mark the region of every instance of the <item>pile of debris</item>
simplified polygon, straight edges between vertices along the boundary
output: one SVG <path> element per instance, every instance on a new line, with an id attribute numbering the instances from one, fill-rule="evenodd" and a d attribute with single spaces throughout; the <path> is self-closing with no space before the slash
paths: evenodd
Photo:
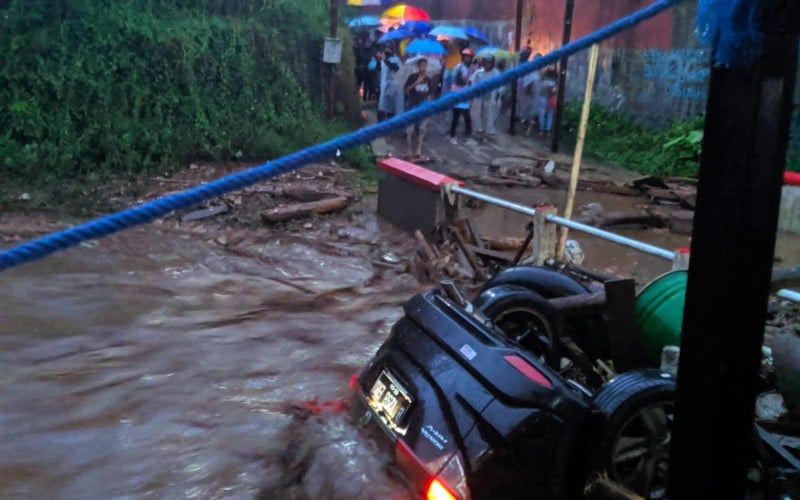
<path id="1" fill-rule="evenodd" d="M 529 254 L 530 243 L 533 236 L 531 223 L 528 228 L 528 237 L 524 239 L 511 237 L 495 238 L 482 236 L 478 231 L 474 222 L 467 217 L 455 221 L 450 225 L 438 228 L 435 238 L 435 243 L 431 243 L 419 230 L 415 232 L 417 254 L 414 263 L 414 272 L 418 279 L 424 282 L 437 282 L 444 278 L 452 278 L 464 283 L 465 287 L 470 288 L 485 281 L 500 270 L 521 263 Z"/>

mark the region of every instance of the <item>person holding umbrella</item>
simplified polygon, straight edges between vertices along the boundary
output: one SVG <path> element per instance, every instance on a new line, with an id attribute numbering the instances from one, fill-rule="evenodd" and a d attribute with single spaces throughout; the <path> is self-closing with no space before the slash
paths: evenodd
<path id="1" fill-rule="evenodd" d="M 397 81 L 396 76 L 397 72 L 400 68 L 401 60 L 395 53 L 393 42 L 388 42 L 385 48 L 385 58 L 382 65 L 381 72 L 381 85 L 378 112 L 378 117 L 379 121 L 391 117 L 404 111 L 404 94 Z"/>
<path id="2" fill-rule="evenodd" d="M 432 83 L 431 79 L 427 74 L 428 60 L 422 56 L 417 62 L 417 72 L 409 76 L 404 87 L 404 92 L 406 97 L 407 109 L 410 110 L 415 108 L 430 100 L 432 88 Z M 427 117 L 418 124 L 409 126 L 406 131 L 406 136 L 409 156 L 413 155 L 412 150 L 413 135 L 416 131 L 418 138 L 416 152 L 416 158 L 422 157 L 422 149 L 428 121 Z"/>

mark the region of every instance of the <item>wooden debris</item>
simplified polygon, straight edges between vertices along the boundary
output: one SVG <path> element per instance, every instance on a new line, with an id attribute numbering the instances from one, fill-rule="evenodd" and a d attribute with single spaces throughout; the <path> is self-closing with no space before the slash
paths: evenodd
<path id="1" fill-rule="evenodd" d="M 336 197 L 313 202 L 296 204 L 279 207 L 262 212 L 261 217 L 264 222 L 278 222 L 296 218 L 307 217 L 314 214 L 322 214 L 329 213 L 341 210 L 347 207 L 348 203 L 348 199 L 343 197 Z"/>
<path id="2" fill-rule="evenodd" d="M 483 237 L 483 241 L 485 244 L 485 248 L 498 251 L 517 251 L 525 246 L 525 241 L 523 238 L 511 237 L 501 237 L 497 238 L 493 237 Z"/>
<path id="3" fill-rule="evenodd" d="M 486 258 L 502 264 L 507 265 L 513 262 L 514 254 L 506 252 L 497 251 L 488 249 L 482 249 L 472 245 L 468 245 L 468 248 L 478 256 Z"/>
<path id="4" fill-rule="evenodd" d="M 480 248 L 484 248 L 485 247 L 480 234 L 475 226 L 474 222 L 470 217 L 465 220 L 465 226 L 467 230 L 470 235 L 472 242 Z"/>
<path id="5" fill-rule="evenodd" d="M 186 215 L 181 218 L 181 222 L 188 222 L 200 220 L 208 218 L 225 213 L 229 211 L 229 207 L 226 205 L 218 205 L 192 212 Z"/>
<path id="6" fill-rule="evenodd" d="M 472 271 L 473 276 L 481 279 L 485 279 L 486 275 L 478 264 L 478 260 L 475 253 L 471 250 L 466 242 L 457 229 L 452 229 L 452 234 L 459 246 L 459 250 L 464 254 Z"/>
<path id="7" fill-rule="evenodd" d="M 418 250 L 421 256 L 427 261 L 431 261 L 439 257 L 420 230 L 414 232 L 414 236 L 417 242 Z"/>
<path id="8" fill-rule="evenodd" d="M 601 228 L 605 228 L 617 226 L 625 226 L 636 225 L 640 226 L 664 228 L 669 226 L 669 221 L 663 216 L 657 213 L 641 212 L 629 212 L 618 211 L 614 212 L 593 212 L 575 219 L 578 222 L 592 226 Z"/>

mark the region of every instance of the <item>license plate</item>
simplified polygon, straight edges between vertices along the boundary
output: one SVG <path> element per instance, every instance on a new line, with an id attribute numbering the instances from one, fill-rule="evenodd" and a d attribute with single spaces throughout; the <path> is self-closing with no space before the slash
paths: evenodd
<path id="1" fill-rule="evenodd" d="M 393 376 L 386 371 L 383 371 L 374 384 L 369 394 L 369 405 L 376 413 L 384 417 L 390 423 L 397 426 L 405 414 L 406 414 L 412 403 L 412 399 L 407 392 L 396 380 Z"/>

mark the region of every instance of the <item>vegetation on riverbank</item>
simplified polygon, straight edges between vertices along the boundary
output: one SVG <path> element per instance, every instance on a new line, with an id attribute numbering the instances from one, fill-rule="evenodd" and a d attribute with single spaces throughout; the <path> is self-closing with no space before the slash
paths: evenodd
<path id="1" fill-rule="evenodd" d="M 638 122 L 626 114 L 609 110 L 593 103 L 591 111 L 585 146 L 585 151 L 587 155 L 602 161 L 617 163 L 629 169 L 647 175 L 670 176 L 695 176 L 698 170 L 703 132 L 703 117 L 677 122 L 664 129 L 654 129 Z M 563 131 L 574 140 L 577 135 L 582 102 L 569 103 L 565 110 L 563 121 Z"/>
<path id="2" fill-rule="evenodd" d="M 184 166 L 192 161 L 261 160 L 275 157 L 340 133 L 347 127 L 340 122 L 330 125 L 321 114 L 322 72 L 320 57 L 323 38 L 327 33 L 327 0 L 261 2 L 254 0 L 118 0 L 110 3 L 87 0 L 12 0 L 0 13 L 0 124 L 0 183 L 54 184 L 69 179 L 99 179 Z M 343 61 L 341 78 L 352 73 L 352 61 Z M 341 88 L 355 88 L 350 82 L 342 82 Z"/>
<path id="3" fill-rule="evenodd" d="M 702 142 L 704 121 L 703 117 L 682 121 L 678 121 L 663 129 L 653 129 L 637 121 L 626 114 L 609 110 L 593 103 L 590 118 L 585 147 L 586 154 L 598 160 L 612 162 L 646 175 L 669 176 L 696 176 L 698 172 Z M 563 120 L 563 129 L 566 135 L 574 141 L 577 136 L 582 101 L 567 104 Z M 800 171 L 800 143 L 796 138 L 790 145 L 787 160 L 787 170 Z M 800 130 L 794 130 L 793 133 L 800 134 Z"/>

